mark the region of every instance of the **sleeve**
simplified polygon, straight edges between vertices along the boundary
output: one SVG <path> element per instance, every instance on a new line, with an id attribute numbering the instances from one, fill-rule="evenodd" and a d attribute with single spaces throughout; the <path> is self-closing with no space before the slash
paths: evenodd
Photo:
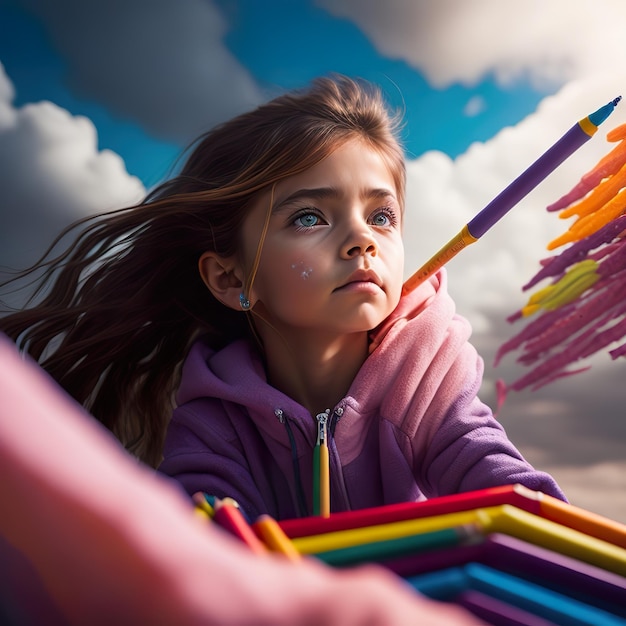
<path id="1" fill-rule="evenodd" d="M 519 483 L 530 489 L 542 492 L 566 501 L 566 497 L 556 482 L 549 474 L 535 469 L 522 455 L 508 437 L 502 425 L 495 419 L 490 408 L 471 392 L 460 394 L 451 406 L 435 431 L 426 450 L 420 470 L 431 497 L 509 484 Z"/>

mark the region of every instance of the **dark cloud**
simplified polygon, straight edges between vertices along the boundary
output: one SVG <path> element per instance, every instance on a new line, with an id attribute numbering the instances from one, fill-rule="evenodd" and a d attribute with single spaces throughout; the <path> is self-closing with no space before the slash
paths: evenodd
<path id="1" fill-rule="evenodd" d="M 67 79 L 77 93 L 98 101 L 120 116 L 135 121 L 156 136 L 185 144 L 210 127 L 258 104 L 262 97 L 253 78 L 228 50 L 223 41 L 228 26 L 216 7 L 208 0 L 108 0 L 104 2 L 86 2 L 82 0 L 21 0 L 22 5 L 41 19 L 47 33 L 67 64 Z"/>

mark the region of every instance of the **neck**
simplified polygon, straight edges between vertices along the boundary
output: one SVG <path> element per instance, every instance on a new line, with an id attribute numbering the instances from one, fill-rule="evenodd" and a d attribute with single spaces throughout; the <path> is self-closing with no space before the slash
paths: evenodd
<path id="1" fill-rule="evenodd" d="M 268 380 L 272 385 L 304 406 L 314 415 L 333 407 L 346 395 L 355 377 L 368 355 L 368 336 L 366 332 L 343 335 L 339 337 L 302 336 L 278 338 L 271 330 L 261 334 L 266 357 Z"/>

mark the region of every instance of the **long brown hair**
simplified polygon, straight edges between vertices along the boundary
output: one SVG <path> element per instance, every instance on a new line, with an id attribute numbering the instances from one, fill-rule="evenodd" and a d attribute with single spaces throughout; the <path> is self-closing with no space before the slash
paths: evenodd
<path id="1" fill-rule="evenodd" d="M 7 281 L 3 285 L 36 274 L 39 296 L 30 307 L 0 317 L 0 329 L 35 359 L 79 402 L 116 435 L 131 452 L 150 465 L 158 465 L 167 422 L 171 414 L 183 360 L 191 344 L 201 333 L 215 350 L 251 332 L 244 312 L 229 309 L 214 298 L 201 280 L 197 262 L 204 251 L 213 250 L 224 256 L 238 254 L 240 228 L 255 197 L 278 181 L 312 167 L 349 138 L 360 135 L 387 159 L 402 206 L 405 183 L 404 156 L 397 137 L 399 117 L 390 113 L 379 90 L 366 83 L 341 76 L 316 79 L 308 90 L 290 92 L 213 129 L 196 140 L 180 173 L 154 190 L 138 205 L 83 219 L 65 229 L 55 242 L 71 233 L 74 243 L 60 254 L 53 255 L 54 243 L 37 264 Z"/>

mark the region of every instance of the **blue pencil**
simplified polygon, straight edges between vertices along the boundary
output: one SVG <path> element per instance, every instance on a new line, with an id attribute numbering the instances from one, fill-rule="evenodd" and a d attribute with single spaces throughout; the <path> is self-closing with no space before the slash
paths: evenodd
<path id="1" fill-rule="evenodd" d="M 471 563 L 463 567 L 457 567 L 430 573 L 407 579 L 409 583 L 422 593 L 438 600 L 451 600 L 469 590 L 474 590 L 484 593 L 507 603 L 556 623 L 595 626 L 624 626 L 624 620 L 616 615 L 511 575 L 481 564 Z"/>

